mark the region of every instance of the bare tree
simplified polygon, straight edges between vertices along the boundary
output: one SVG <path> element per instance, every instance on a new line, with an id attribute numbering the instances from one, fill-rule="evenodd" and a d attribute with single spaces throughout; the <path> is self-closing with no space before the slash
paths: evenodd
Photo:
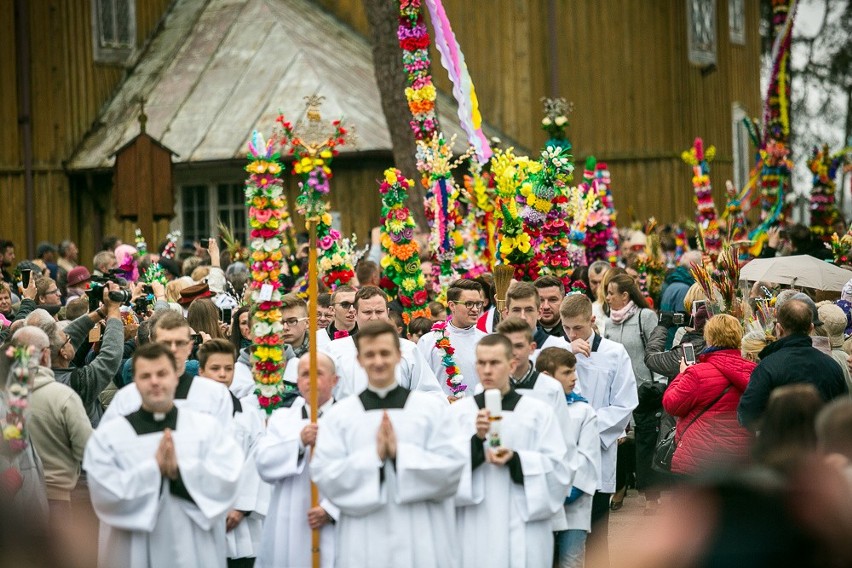
<path id="1" fill-rule="evenodd" d="M 420 182 L 415 156 L 416 146 L 413 133 L 409 125 L 411 117 L 404 92 L 407 87 L 401 52 L 397 38 L 399 11 L 399 2 L 387 0 L 363 0 L 370 29 L 375 74 L 381 97 L 381 102 L 391 139 L 393 155 L 396 167 L 408 177 L 415 180 L 414 186 L 410 192 L 408 205 L 412 215 L 420 228 L 425 231 L 427 225 L 423 204 L 425 191 Z"/>

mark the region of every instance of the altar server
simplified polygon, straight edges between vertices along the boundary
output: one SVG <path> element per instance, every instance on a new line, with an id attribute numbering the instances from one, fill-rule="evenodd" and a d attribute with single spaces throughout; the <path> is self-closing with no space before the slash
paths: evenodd
<path id="1" fill-rule="evenodd" d="M 236 349 L 230 341 L 222 339 L 213 339 L 206 342 L 198 349 L 199 375 L 214 380 L 230 390 L 234 410 L 230 430 L 246 457 L 239 485 L 237 499 L 225 519 L 228 566 L 232 568 L 252 566 L 259 550 L 265 517 L 272 488 L 260 478 L 255 465 L 255 457 L 258 443 L 265 433 L 265 414 L 260 408 L 255 395 L 251 394 L 239 400 L 230 389 L 235 378 Z"/>
<path id="2" fill-rule="evenodd" d="M 550 567 L 553 559 L 552 518 L 561 508 L 570 486 L 570 474 L 566 447 L 555 416 L 549 406 L 529 395 L 521 395 L 511 387 L 510 378 L 516 366 L 509 339 L 497 333 L 483 338 L 476 347 L 476 364 L 480 382 L 486 392 L 458 401 L 450 407 L 451 422 L 463 435 L 460 445 L 466 455 L 466 465 L 457 496 L 457 541 L 461 543 L 461 567 Z M 495 412 L 500 412 L 499 441 L 487 439 L 492 421 L 484 403 L 490 388 L 499 391 Z"/>
<path id="3" fill-rule="evenodd" d="M 610 498 L 615 489 L 617 440 L 623 436 L 633 411 L 638 404 L 637 385 L 629 355 L 622 345 L 602 337 L 594 331 L 595 318 L 589 298 L 583 294 L 570 294 L 564 299 L 559 311 L 566 337 L 577 360 L 576 369 L 579 392 L 596 412 L 601 446 L 601 479 L 592 502 L 592 530 L 601 533 L 598 542 L 605 552 Z"/>
<path id="4" fill-rule="evenodd" d="M 340 513 L 328 500 L 321 500 L 318 507 L 311 508 L 311 482 L 307 465 L 316 440 L 319 425 L 309 423 L 310 412 L 308 402 L 310 395 L 310 373 L 309 354 L 304 354 L 299 360 L 298 388 L 301 395 L 293 401 L 291 406 L 275 409 L 267 425 L 267 434 L 258 445 L 256 461 L 258 471 L 262 479 L 273 485 L 273 492 L 263 534 L 261 550 L 257 560 L 257 568 L 308 568 L 312 567 L 311 542 L 311 529 L 320 529 L 320 551 L 321 567 L 334 567 L 334 524 Z M 332 391 L 338 379 L 331 358 L 321 352 L 317 354 L 317 393 L 319 421 L 324 421 L 324 415 L 334 402 Z"/>
<path id="5" fill-rule="evenodd" d="M 361 328 L 355 338 L 359 362 L 367 373 L 368 385 L 364 391 L 339 402 L 326 412 L 318 435 L 316 449 L 311 466 L 311 474 L 321 493 L 340 509 L 337 539 L 337 567 L 454 567 L 459 549 L 467 543 L 455 532 L 452 498 L 456 492 L 465 462 L 455 437 L 457 431 L 446 418 L 447 404 L 430 394 L 406 389 L 397 383 L 395 370 L 401 358 L 398 335 L 393 325 L 386 322 L 371 322 Z"/>
<path id="6" fill-rule="evenodd" d="M 178 385 L 178 366 L 171 352 L 160 344 L 152 343 L 137 348 L 132 364 L 135 385 L 141 399 L 141 407 L 130 414 L 102 423 L 87 443 L 83 465 L 87 473 L 93 506 L 101 523 L 99 542 L 99 567 L 171 567 L 226 567 L 225 516 L 236 497 L 244 455 L 224 426 L 211 417 L 174 404 L 174 395 Z"/>
<path id="7" fill-rule="evenodd" d="M 362 366 L 357 363 L 357 351 L 353 336 L 347 336 L 332 341 L 328 348 L 335 362 L 339 380 L 334 391 L 335 398 L 341 399 L 364 390 L 367 386 L 367 376 Z M 432 392 L 446 400 L 434 374 L 415 343 L 400 337 L 401 360 L 396 370 L 397 383 L 410 390 Z M 387 296 L 380 288 L 373 286 L 364 286 L 357 291 L 354 298 L 356 324 L 359 328 L 371 321 L 390 321 L 387 304 Z"/>
<path id="8" fill-rule="evenodd" d="M 169 349 L 182 373 L 179 377 L 178 385 L 174 394 L 174 401 L 177 407 L 185 406 L 199 412 L 212 415 L 219 424 L 228 424 L 234 412 L 232 398 L 227 388 L 209 379 L 197 377 L 182 370 L 193 349 L 191 327 L 183 316 L 173 311 L 169 310 L 157 315 L 151 330 L 151 341 L 163 345 Z M 101 420 L 107 421 L 117 417 L 126 416 L 138 410 L 143 402 L 135 382 L 120 389 L 114 396 Z"/>

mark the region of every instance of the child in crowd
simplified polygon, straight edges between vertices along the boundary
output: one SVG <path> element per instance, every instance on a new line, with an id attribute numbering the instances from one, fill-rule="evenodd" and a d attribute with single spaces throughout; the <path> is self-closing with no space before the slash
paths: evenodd
<path id="1" fill-rule="evenodd" d="M 555 527 L 556 556 L 558 568 L 581 568 L 584 564 L 586 537 L 591 528 L 591 517 L 592 499 L 600 479 L 600 442 L 596 413 L 584 398 L 578 393 L 574 391 L 577 379 L 576 370 L 576 356 L 571 352 L 559 347 L 550 347 L 542 350 L 536 362 L 536 370 L 553 377 L 562 385 L 568 409 L 568 415 L 571 425 L 570 431 L 577 437 L 573 441 L 577 448 L 572 469 L 576 471 L 573 487 L 565 502 L 566 525 Z"/>
<path id="2" fill-rule="evenodd" d="M 228 567 L 251 566 L 257 555 L 262 534 L 263 519 L 267 511 L 271 488 L 259 478 L 255 464 L 256 445 L 264 431 L 263 416 L 253 395 L 238 400 L 231 392 L 234 407 L 233 422 L 230 429 L 244 453 L 246 460 L 241 477 L 237 499 L 225 518 Z M 229 389 L 233 381 L 237 354 L 235 346 L 227 339 L 213 339 L 205 342 L 198 348 L 199 375 L 220 383 Z"/>

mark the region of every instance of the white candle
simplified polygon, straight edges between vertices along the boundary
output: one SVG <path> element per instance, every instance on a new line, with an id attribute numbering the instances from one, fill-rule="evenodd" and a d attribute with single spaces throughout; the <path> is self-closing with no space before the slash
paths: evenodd
<path id="1" fill-rule="evenodd" d="M 492 447 L 498 447 L 501 445 L 500 434 L 500 427 L 502 416 L 502 395 L 498 389 L 489 389 L 484 392 L 485 407 L 490 413 L 489 444 Z"/>

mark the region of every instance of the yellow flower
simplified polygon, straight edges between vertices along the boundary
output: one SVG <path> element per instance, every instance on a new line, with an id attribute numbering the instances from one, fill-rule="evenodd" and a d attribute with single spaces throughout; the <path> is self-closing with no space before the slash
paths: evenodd
<path id="1" fill-rule="evenodd" d="M 392 169 L 388 169 L 384 171 L 385 180 L 388 184 L 392 184 L 396 183 L 397 179 L 395 171 Z"/>
<path id="2" fill-rule="evenodd" d="M 10 424 L 6 426 L 3 430 L 3 434 L 5 439 L 9 440 L 10 439 L 21 439 L 21 433 L 19 429 L 15 426 Z"/>
<path id="3" fill-rule="evenodd" d="M 321 218 L 321 222 L 322 224 L 330 226 L 332 223 L 332 218 L 330 214 L 328 213 L 324 213 Z"/>

